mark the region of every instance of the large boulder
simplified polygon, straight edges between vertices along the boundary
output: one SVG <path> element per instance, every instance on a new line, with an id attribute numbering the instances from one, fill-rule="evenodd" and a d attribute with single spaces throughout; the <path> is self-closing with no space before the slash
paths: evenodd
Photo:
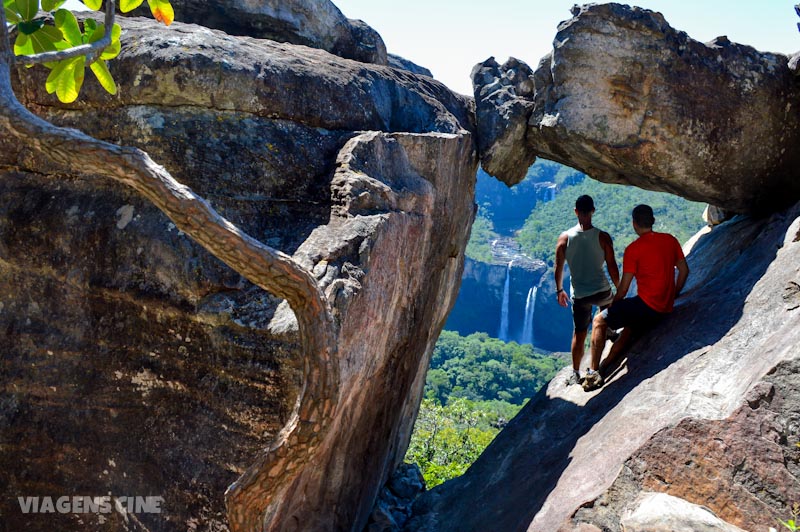
<path id="1" fill-rule="evenodd" d="M 338 322 L 339 395 L 320 398 L 338 404 L 327 435 L 273 505 L 281 514 L 273 529 L 362 529 L 382 485 L 401 460 L 409 439 L 433 345 L 456 298 L 472 217 L 477 160 L 469 102 L 427 77 L 344 59 L 317 49 L 226 34 L 176 22 L 167 30 L 146 19 L 123 19 L 124 50 L 110 66 L 121 90 L 115 97 L 104 93 L 88 76 L 82 100 L 65 106 L 44 92 L 45 71 L 18 69 L 15 89 L 29 108 L 57 124 L 79 128 L 102 139 L 141 148 L 248 234 L 289 254 L 318 278 Z M 303 370 L 295 318 L 286 304 L 248 283 L 180 231 L 154 205 L 119 183 L 66 173 L 60 163 L 34 153 L 29 147 L 0 134 L 0 254 L 2 354 L 0 397 L 1 520 L 9 530 L 225 530 L 224 492 L 274 439 L 294 406 Z M 104 496 L 162 496 L 161 513 L 23 514 L 16 497 L 50 495 Z M 302 442 L 289 453 L 310 453 Z"/>
<path id="2" fill-rule="evenodd" d="M 266 0 L 255 2 L 244 0 L 171 0 L 176 21 L 196 24 L 209 28 L 221 30 L 231 35 L 248 36 L 322 49 L 338 56 L 363 62 L 388 65 L 387 51 L 381 36 L 364 21 L 349 19 L 329 0 Z M 140 16 L 152 16 L 146 3 L 130 14 Z"/>
<path id="3" fill-rule="evenodd" d="M 501 66 L 491 59 L 475 67 L 473 74 L 483 169 L 511 185 L 522 179 L 528 166 L 538 155 L 577 168 L 596 179 L 674 193 L 693 200 L 706 202 L 733 212 L 767 211 L 785 207 L 800 198 L 800 125 L 800 91 L 786 55 L 761 52 L 721 37 L 704 45 L 671 27 L 660 13 L 619 4 L 589 5 L 573 8 L 574 17 L 559 25 L 552 53 L 541 60 L 535 71 L 513 58 Z"/>
<path id="4" fill-rule="evenodd" d="M 542 532 L 585 530 L 618 532 L 631 514 L 642 516 L 642 496 L 658 491 L 710 509 L 720 519 L 718 530 L 744 529 L 761 530 L 791 516 L 792 504 L 800 499 L 799 404 L 800 338 L 800 204 L 766 218 L 736 217 L 699 236 L 687 258 L 692 273 L 671 317 L 631 347 L 627 360 L 600 390 L 586 394 L 579 386 L 565 387 L 566 368 L 523 408 L 464 475 L 431 490 L 418 499 L 406 531 L 519 530 Z"/>

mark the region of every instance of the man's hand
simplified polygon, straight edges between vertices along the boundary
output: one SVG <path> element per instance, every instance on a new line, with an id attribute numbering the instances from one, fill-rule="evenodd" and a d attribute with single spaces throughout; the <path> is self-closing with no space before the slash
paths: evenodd
<path id="1" fill-rule="evenodd" d="M 563 307 L 567 307 L 568 305 L 569 298 L 565 290 L 561 290 L 561 291 L 557 293 L 557 295 L 558 303 Z"/>

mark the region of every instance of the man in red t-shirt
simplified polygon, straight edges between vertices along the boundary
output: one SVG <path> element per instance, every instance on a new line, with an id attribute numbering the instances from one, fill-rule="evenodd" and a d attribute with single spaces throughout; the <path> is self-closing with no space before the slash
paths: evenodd
<path id="1" fill-rule="evenodd" d="M 623 275 L 611 306 L 594 317 L 591 344 L 591 367 L 584 382 L 584 389 L 588 391 L 602 386 L 603 382 L 599 363 L 605 343 L 607 330 L 625 328 L 604 362 L 604 367 L 609 367 L 624 349 L 632 330 L 641 332 L 654 326 L 673 310 L 674 300 L 684 286 L 689 273 L 689 269 L 680 245 L 676 238 L 670 234 L 653 232 L 652 227 L 655 221 L 652 208 L 647 205 L 638 205 L 632 211 L 632 226 L 639 237 L 626 248 L 623 258 Z M 624 299 L 635 276 L 639 295 Z M 677 268 L 678 272 L 677 279 L 674 272 Z"/>

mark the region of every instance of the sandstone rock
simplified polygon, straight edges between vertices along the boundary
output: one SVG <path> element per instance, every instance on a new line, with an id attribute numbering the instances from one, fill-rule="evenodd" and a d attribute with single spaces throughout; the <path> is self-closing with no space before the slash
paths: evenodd
<path id="1" fill-rule="evenodd" d="M 748 530 L 772 527 L 771 516 L 790 516 L 790 504 L 800 498 L 798 439 L 798 342 L 800 338 L 800 295 L 797 265 L 800 260 L 800 206 L 796 206 L 767 218 L 737 217 L 718 226 L 698 240 L 687 259 L 691 269 L 690 279 L 670 318 L 633 346 L 624 364 L 599 391 L 588 393 L 576 386 L 564 387 L 566 369 L 537 394 L 496 438 L 465 475 L 430 490 L 418 499 L 406 530 L 521 530 L 548 532 L 583 522 L 604 530 L 619 531 L 624 509 L 613 501 L 633 501 L 643 490 L 664 492 L 710 508 L 722 520 Z M 763 380 L 775 388 L 772 398 L 764 385 L 753 386 Z"/>
<path id="2" fill-rule="evenodd" d="M 414 501 L 425 489 L 424 479 L 418 465 L 404 463 L 393 473 L 386 486 L 381 492 L 367 526 L 366 530 L 370 532 L 396 532 L 401 530 L 411 514 L 411 507 Z"/>
<path id="3" fill-rule="evenodd" d="M 627 184 L 678 194 L 692 200 L 707 202 L 733 212 L 762 211 L 785 207 L 800 198 L 798 146 L 800 139 L 800 94 L 786 56 L 763 52 L 720 38 L 705 45 L 670 27 L 661 14 L 620 4 L 583 5 L 575 17 L 559 25 L 552 54 L 542 59 L 533 75 L 527 65 L 512 59 L 501 67 L 491 59 L 475 67 L 473 74 L 479 129 L 478 140 L 484 169 L 511 185 L 524 175 L 523 167 L 539 156 L 572 166 L 601 181 Z M 527 89 L 531 77 L 535 90 Z"/>
<path id="4" fill-rule="evenodd" d="M 389 53 L 388 56 L 388 65 L 394 68 L 397 68 L 409 71 L 413 73 L 430 77 L 434 77 L 431 71 L 426 68 L 416 64 L 411 61 L 397 55 Z"/>
<path id="5" fill-rule="evenodd" d="M 196 26 L 175 23 L 168 32 L 146 19 L 122 19 L 130 43 L 110 67 L 122 88 L 116 96 L 108 95 L 97 83 L 87 80 L 82 98 L 70 105 L 59 105 L 54 95 L 38 94 L 48 71 L 44 69 L 26 71 L 17 84 L 18 91 L 29 95 L 30 103 L 45 111 L 53 105 L 61 109 L 84 110 L 101 106 L 125 120 L 107 138 L 119 137 L 125 124 L 132 121 L 150 140 L 169 124 L 161 111 L 166 108 L 189 109 L 197 108 L 232 113 L 220 119 L 240 122 L 243 128 L 252 124 L 245 118 L 269 119 L 288 128 L 294 123 L 330 131 L 379 130 L 418 133 L 433 131 L 456 133 L 474 129 L 468 98 L 454 94 L 436 80 L 404 72 L 341 59 L 321 50 L 248 38 L 239 38 Z"/>
<path id="6" fill-rule="evenodd" d="M 254 37 L 322 49 L 341 57 L 363 62 L 384 65 L 388 64 L 386 48 L 381 36 L 363 21 L 349 19 L 329 0 L 268 0 L 257 2 L 249 2 L 245 0 L 173 0 L 171 3 L 174 9 L 176 21 L 197 24 L 208 28 L 221 30 L 231 35 Z M 152 16 L 146 4 L 131 13 L 138 16 Z"/>
<path id="7" fill-rule="evenodd" d="M 513 58 L 501 66 L 492 57 L 474 67 L 471 74 L 475 94 L 477 120 L 480 125 L 478 141 L 482 167 L 490 174 L 498 177 L 509 186 L 519 183 L 525 176 L 528 169 L 535 161 L 536 153 L 523 148 L 528 128 L 528 119 L 533 109 L 534 85 L 532 79 L 532 72 L 527 65 Z"/>
<path id="8" fill-rule="evenodd" d="M 712 205 L 707 205 L 702 215 L 703 219 L 708 225 L 713 226 L 718 225 L 726 220 L 731 218 L 731 214 L 720 208 Z"/>
<path id="9" fill-rule="evenodd" d="M 340 397 L 326 398 L 339 404 L 333 429 L 316 450 L 301 443 L 289 452 L 313 452 L 312 462 L 286 491 L 276 530 L 301 522 L 304 529 L 363 529 L 378 492 L 402 458 L 417 409 L 432 348 L 456 296 L 473 209 L 476 160 L 469 103 L 430 78 L 342 59 L 321 50 L 224 34 L 175 22 L 168 32 L 146 20 L 124 19 L 125 42 L 120 57 L 111 66 L 121 91 L 117 96 L 104 95 L 88 78 L 82 101 L 62 106 L 44 93 L 43 75 L 29 70 L 17 81 L 17 92 L 28 106 L 54 122 L 83 129 L 94 136 L 142 148 L 247 233 L 290 254 L 316 275 L 333 305 L 340 328 Z M 14 530 L 121 530 L 131 526 L 122 515 L 21 514 L 17 495 L 163 495 L 163 513 L 135 515 L 148 531 L 225 529 L 224 492 L 281 429 L 297 397 L 301 369 L 294 316 L 284 303 L 247 283 L 182 233 L 156 208 L 121 185 L 74 175 L 53 175 L 57 163 L 32 159 L 27 147 L 10 143 L 0 134 L 0 256 L 2 349 L 0 408 L 3 524 Z M 38 171 L 27 173 L 8 170 L 21 163 Z"/>
<path id="10" fill-rule="evenodd" d="M 800 370 L 800 362 L 796 359 L 779 365 L 749 391 L 745 398 L 745 404 L 724 421 L 685 419 L 676 426 L 659 432 L 627 461 L 620 476 L 603 497 L 603 512 L 594 511 L 599 505 L 590 505 L 576 513 L 575 519 L 605 525 L 630 512 L 637 502 L 630 503 L 631 494 L 639 490 L 659 490 L 661 497 L 672 495 L 704 505 L 725 520 L 748 530 L 765 529 L 790 515 L 793 503 L 800 495 L 800 454 L 791 444 L 800 438 L 797 422 L 800 417 L 797 374 Z M 627 532 L 629 526 L 624 516 L 620 521 Z M 629 489 L 620 489 L 619 485 L 627 485 Z M 697 524 L 692 530 L 703 530 Z"/>
<path id="11" fill-rule="evenodd" d="M 620 521 L 626 532 L 743 532 L 742 530 L 721 520 L 706 508 L 689 503 L 682 499 L 661 493 L 643 493 L 636 501 L 634 509 Z"/>

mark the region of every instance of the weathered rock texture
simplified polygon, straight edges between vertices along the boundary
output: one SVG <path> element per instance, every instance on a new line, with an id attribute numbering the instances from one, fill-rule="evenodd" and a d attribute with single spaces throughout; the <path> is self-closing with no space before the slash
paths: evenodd
<path id="1" fill-rule="evenodd" d="M 24 71 L 16 90 L 32 110 L 59 124 L 78 127 L 99 138 L 141 147 L 247 233 L 290 254 L 317 277 L 331 302 L 339 326 L 340 386 L 333 428 L 275 505 L 271 529 L 362 529 L 378 491 L 404 455 L 432 347 L 456 296 L 473 209 L 476 158 L 469 103 L 427 77 L 347 60 L 310 48 L 246 38 L 177 23 L 166 30 L 146 20 L 127 19 L 123 52 L 111 67 L 121 89 L 118 96 L 108 96 L 88 78 L 82 100 L 65 107 L 44 93 L 44 72 Z M 7 530 L 220 530 L 226 527 L 223 492 L 273 439 L 292 408 L 301 383 L 295 319 L 286 304 L 247 283 L 193 242 L 147 201 L 117 183 L 62 174 L 48 158 L 33 159 L 24 145 L 0 145 L 0 250 L 2 357 L 0 368 L 0 514 Z M 15 497 L 30 495 L 106 495 L 163 495 L 162 514 L 22 514 Z M 21 161 L 37 172 L 14 171 Z M 309 453 L 301 444 L 288 452 Z"/>
<path id="2" fill-rule="evenodd" d="M 619 523 L 640 491 L 667 493 L 710 508 L 722 521 L 750 530 L 763 530 L 790 515 L 791 504 L 800 499 L 800 476 L 798 378 L 800 355 L 800 204 L 765 219 L 738 216 L 700 237 L 687 259 L 691 269 L 690 279 L 671 317 L 633 346 L 626 362 L 598 392 L 586 393 L 578 386 L 565 388 L 563 371 L 513 419 L 465 475 L 431 490 L 419 499 L 407 530 L 501 530 L 514 531 L 621 530 Z"/>
<path id="3" fill-rule="evenodd" d="M 800 113 L 800 90 L 785 55 L 759 52 L 748 46 L 735 44 L 722 37 L 705 45 L 670 27 L 661 14 L 620 4 L 602 4 L 574 8 L 575 17 L 559 25 L 552 53 L 541 60 L 534 73 L 527 65 L 513 58 L 501 66 L 492 58 L 475 67 L 472 75 L 480 127 L 478 138 L 484 170 L 510 184 L 520 181 L 537 155 L 572 166 L 603 182 L 632 184 L 649 189 L 669 192 L 736 212 L 747 212 L 785 207 L 800 198 Z"/>
<path id="4" fill-rule="evenodd" d="M 612 530 L 629 529 L 626 515 L 637 506 L 639 501 L 631 501 L 630 496 L 645 491 L 657 491 L 704 505 L 718 515 L 724 515 L 727 521 L 747 530 L 760 530 L 776 524 L 779 519 L 787 520 L 790 514 L 779 510 L 789 507 L 800 494 L 800 424 L 800 358 L 795 358 L 776 367 L 747 394 L 745 404 L 724 420 L 704 420 L 688 417 L 676 425 L 658 432 L 626 461 L 619 477 L 605 494 L 577 512 L 572 523 L 584 521 L 600 524 Z"/>
<path id="5" fill-rule="evenodd" d="M 171 2 L 174 9 L 176 21 L 197 24 L 208 28 L 221 30 L 231 35 L 254 37 L 322 49 L 338 56 L 363 62 L 385 65 L 389 64 L 385 45 L 380 35 L 364 21 L 349 19 L 329 0 L 270 0 L 255 2 L 244 0 L 175 0 Z M 146 3 L 132 13 L 138 16 L 152 16 Z"/>

